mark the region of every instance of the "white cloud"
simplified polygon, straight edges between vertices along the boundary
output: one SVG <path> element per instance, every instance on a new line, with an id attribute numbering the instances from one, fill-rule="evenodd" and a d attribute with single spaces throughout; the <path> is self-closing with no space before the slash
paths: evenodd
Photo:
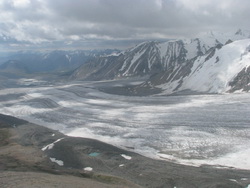
<path id="1" fill-rule="evenodd" d="M 12 3 L 15 8 L 25 8 L 29 6 L 30 2 L 30 0 L 12 0 Z"/>
<path id="2" fill-rule="evenodd" d="M 0 33 L 17 40 L 37 43 L 46 41 L 50 42 L 62 40 L 89 40 L 87 39 L 108 40 L 149 39 L 157 38 L 180 37 L 184 36 L 189 37 L 208 30 L 225 30 L 241 28 L 248 28 L 249 24 L 246 18 L 250 17 L 250 13 L 248 9 L 250 6 L 250 0 L 204 0 L 200 1 L 194 0 L 104 0 L 73 0 L 75 1 L 66 0 L 1 0 L 0 5 Z"/>
<path id="3" fill-rule="evenodd" d="M 79 40 L 80 38 L 80 37 L 76 35 L 73 35 L 69 36 L 70 39 L 75 40 Z"/>
<path id="4" fill-rule="evenodd" d="M 216 9 L 223 9 L 225 10 L 233 7 L 231 7 L 234 1 L 232 0 L 204 0 L 200 1 L 190 0 L 177 0 L 177 3 L 180 5 L 184 6 L 184 7 L 193 11 L 197 11 L 203 9 L 210 9 L 208 8 L 212 7 Z"/>

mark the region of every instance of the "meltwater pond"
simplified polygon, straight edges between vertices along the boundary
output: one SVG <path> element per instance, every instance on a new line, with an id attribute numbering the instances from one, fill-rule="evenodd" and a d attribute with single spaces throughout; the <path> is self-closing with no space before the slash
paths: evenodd
<path id="1" fill-rule="evenodd" d="M 58 130 L 68 135 L 85 137 L 97 139 L 108 143 L 134 151 L 153 158 L 160 158 L 193 165 L 207 164 L 214 165 L 230 166 L 240 168 L 250 169 L 250 161 L 248 160 L 250 155 L 250 94 L 201 95 L 177 96 L 162 96 L 132 97 L 107 94 L 101 92 L 95 87 L 106 83 L 94 82 L 77 82 L 72 84 L 57 86 L 53 86 L 26 88 L 17 88 L 0 90 L 0 113 L 11 115 Z"/>

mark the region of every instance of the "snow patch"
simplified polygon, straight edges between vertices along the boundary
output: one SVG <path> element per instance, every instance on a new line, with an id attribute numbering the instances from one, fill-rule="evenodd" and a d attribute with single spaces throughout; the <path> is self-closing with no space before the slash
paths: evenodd
<path id="1" fill-rule="evenodd" d="M 131 160 L 132 158 L 133 157 L 123 154 L 120 155 L 127 160 Z"/>
<path id="2" fill-rule="evenodd" d="M 86 171 L 90 171 L 88 172 L 93 171 L 93 168 L 91 167 L 85 167 L 84 170 Z"/>
<path id="3" fill-rule="evenodd" d="M 58 164 L 59 166 L 63 166 L 64 164 L 65 163 L 61 160 L 57 160 L 56 158 L 50 158 L 51 161 Z"/>
<path id="4" fill-rule="evenodd" d="M 233 179 L 228 179 L 233 182 L 239 182 L 237 180 Z"/>
<path id="5" fill-rule="evenodd" d="M 69 60 L 67 61 L 71 62 L 71 57 L 70 56 L 66 54 L 65 57 Z"/>
<path id="6" fill-rule="evenodd" d="M 242 181 L 247 181 L 249 179 L 247 178 L 241 178 Z"/>
<path id="7" fill-rule="evenodd" d="M 63 139 L 65 138 L 61 138 L 59 139 L 54 142 L 50 144 L 49 144 L 41 149 L 43 151 L 47 150 L 48 149 L 49 150 L 53 148 L 55 143 L 56 143 L 62 140 Z"/>

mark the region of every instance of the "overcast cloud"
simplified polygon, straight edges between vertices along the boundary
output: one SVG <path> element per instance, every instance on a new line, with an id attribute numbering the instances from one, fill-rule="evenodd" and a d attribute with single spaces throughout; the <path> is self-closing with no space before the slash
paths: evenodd
<path id="1" fill-rule="evenodd" d="M 65 48 L 73 46 L 78 43 L 77 48 L 95 48 L 110 47 L 114 44 L 118 47 L 122 47 L 122 41 L 162 39 L 181 37 L 193 37 L 200 33 L 213 30 L 222 31 L 235 30 L 239 28 L 245 29 L 249 29 L 250 7 L 250 0 L 149 0 L 0 0 L 0 40 L 1 48 L 11 48 L 15 49 L 22 48 L 47 46 L 52 48 L 56 48 L 64 46 Z M 128 46 L 129 42 L 124 43 Z"/>

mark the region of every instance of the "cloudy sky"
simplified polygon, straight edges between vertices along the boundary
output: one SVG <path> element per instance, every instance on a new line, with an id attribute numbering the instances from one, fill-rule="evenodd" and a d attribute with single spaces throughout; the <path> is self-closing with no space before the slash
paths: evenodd
<path id="1" fill-rule="evenodd" d="M 250 0 L 0 0 L 0 50 L 35 48 L 117 48 L 126 47 L 140 41 L 146 40 L 174 38 L 181 37 L 195 37 L 197 34 L 213 30 L 222 31 L 235 30 L 239 28 L 245 29 L 249 29 L 250 7 Z"/>

